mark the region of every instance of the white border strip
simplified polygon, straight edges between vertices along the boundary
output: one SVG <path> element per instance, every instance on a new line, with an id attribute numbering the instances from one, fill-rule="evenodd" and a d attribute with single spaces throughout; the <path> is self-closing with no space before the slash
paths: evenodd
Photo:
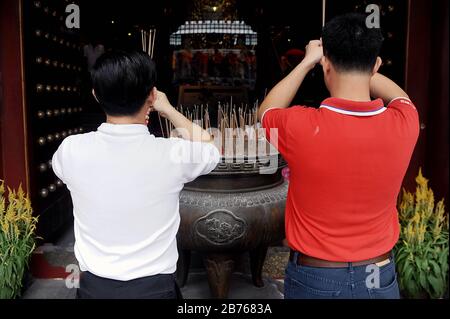
<path id="1" fill-rule="evenodd" d="M 388 106 L 395 101 L 398 100 L 402 99 L 408 101 L 412 104 L 412 103 L 411 99 L 410 99 L 406 97 L 399 97 L 392 99 L 388 104 Z"/>
<path id="2" fill-rule="evenodd" d="M 326 105 L 321 105 L 320 108 L 325 108 L 331 111 L 333 111 L 341 114 L 357 116 L 365 117 L 368 116 L 372 116 L 380 114 L 386 111 L 388 109 L 385 107 L 383 107 L 378 110 L 369 112 L 362 112 L 350 111 L 337 108 Z"/>
<path id="3" fill-rule="evenodd" d="M 261 121 L 260 122 L 262 127 L 264 127 L 264 124 L 263 123 L 264 117 L 268 111 L 269 111 L 277 109 L 282 109 L 278 107 L 271 107 L 273 108 L 269 108 L 264 111 L 261 117 Z"/>

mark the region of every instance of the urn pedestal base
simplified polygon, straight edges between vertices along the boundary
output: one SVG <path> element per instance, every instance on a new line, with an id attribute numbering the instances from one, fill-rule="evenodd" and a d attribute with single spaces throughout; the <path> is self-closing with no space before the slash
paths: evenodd
<path id="1" fill-rule="evenodd" d="M 207 273 L 211 294 L 215 298 L 227 298 L 229 290 L 230 278 L 235 266 L 237 255 L 244 252 L 250 252 L 250 266 L 253 284 L 258 287 L 263 287 L 262 270 L 268 247 L 272 244 L 279 242 L 284 238 L 284 212 L 288 186 L 286 182 L 282 182 L 278 185 L 267 189 L 251 192 L 222 193 L 202 191 L 202 192 L 183 190 L 180 199 L 180 207 L 181 221 L 178 236 L 179 257 L 177 275 L 179 285 L 184 286 L 188 277 L 190 261 L 190 251 L 194 250 L 201 253 Z"/>

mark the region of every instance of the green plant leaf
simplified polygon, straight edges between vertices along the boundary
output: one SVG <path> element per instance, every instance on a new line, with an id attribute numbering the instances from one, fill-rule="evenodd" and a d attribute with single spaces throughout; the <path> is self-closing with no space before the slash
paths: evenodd
<path id="1" fill-rule="evenodd" d="M 442 280 L 439 279 L 433 275 L 428 276 L 428 280 L 434 291 L 434 293 L 432 293 L 432 297 L 435 298 L 440 298 L 443 296 L 444 292 L 444 288 L 445 286 Z"/>
<path id="2" fill-rule="evenodd" d="M 441 268 L 434 260 L 430 260 L 429 263 L 430 264 L 434 274 L 438 276 L 442 275 L 441 274 Z"/>
<path id="3" fill-rule="evenodd" d="M 419 274 L 419 282 L 421 286 L 423 289 L 428 291 L 429 290 L 428 285 L 427 277 L 425 273 L 426 272 L 420 271 Z"/>

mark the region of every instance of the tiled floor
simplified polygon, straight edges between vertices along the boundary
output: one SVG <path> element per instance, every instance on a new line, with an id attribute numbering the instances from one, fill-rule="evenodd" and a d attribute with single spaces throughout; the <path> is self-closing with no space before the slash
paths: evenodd
<path id="1" fill-rule="evenodd" d="M 76 291 L 75 289 L 68 289 L 65 284 L 65 280 L 45 279 L 35 279 L 33 283 L 26 291 L 22 297 L 24 299 L 74 299 Z"/>
<path id="2" fill-rule="evenodd" d="M 283 299 L 283 280 L 278 278 L 286 254 L 283 249 L 275 248 L 269 251 L 264 270 L 265 275 L 264 278 L 265 286 L 261 288 L 256 287 L 252 284 L 251 277 L 245 269 L 248 267 L 243 266 L 238 270 L 245 272 L 237 272 L 233 274 L 230 286 L 229 298 L 234 299 Z M 77 290 L 67 288 L 65 280 L 59 279 L 33 279 L 31 284 L 27 289 L 22 297 L 25 299 L 73 299 Z M 54 245 L 48 245 L 39 248 L 45 253 L 46 258 L 50 264 L 64 267 L 69 264 L 76 264 L 76 260 L 73 254 L 73 242 L 74 244 L 73 230 L 69 229 Z M 184 299 L 196 299 L 211 298 L 205 270 L 200 268 L 191 269 L 186 285 L 181 289 Z"/>

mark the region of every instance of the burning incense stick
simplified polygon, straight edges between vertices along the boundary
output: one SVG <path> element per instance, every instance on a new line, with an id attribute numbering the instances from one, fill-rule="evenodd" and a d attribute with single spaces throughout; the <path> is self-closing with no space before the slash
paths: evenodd
<path id="1" fill-rule="evenodd" d="M 156 33 L 156 29 L 150 29 L 149 31 L 143 30 L 141 30 L 141 43 L 143 51 L 146 52 L 153 60 L 155 45 Z"/>
<path id="2" fill-rule="evenodd" d="M 166 137 L 164 133 L 162 122 L 161 117 L 162 116 L 158 113 L 159 122 L 162 135 L 164 136 L 162 137 Z"/>
<path id="3" fill-rule="evenodd" d="M 322 27 L 326 26 L 325 25 L 326 19 L 326 0 L 322 0 Z"/>
<path id="4" fill-rule="evenodd" d="M 147 32 L 146 30 L 140 30 L 141 34 L 141 42 L 142 50 L 145 52 L 153 59 L 155 41 L 156 33 L 156 29 L 151 29 Z M 170 137 L 170 133 L 168 127 L 167 119 L 165 119 L 166 125 L 165 129 L 164 129 L 160 114 L 158 114 L 160 128 L 162 133 L 163 137 Z"/>
<path id="5" fill-rule="evenodd" d="M 151 51 L 151 55 L 150 55 L 153 60 L 154 49 L 156 36 L 156 29 L 154 29 L 153 32 L 152 44 Z"/>

